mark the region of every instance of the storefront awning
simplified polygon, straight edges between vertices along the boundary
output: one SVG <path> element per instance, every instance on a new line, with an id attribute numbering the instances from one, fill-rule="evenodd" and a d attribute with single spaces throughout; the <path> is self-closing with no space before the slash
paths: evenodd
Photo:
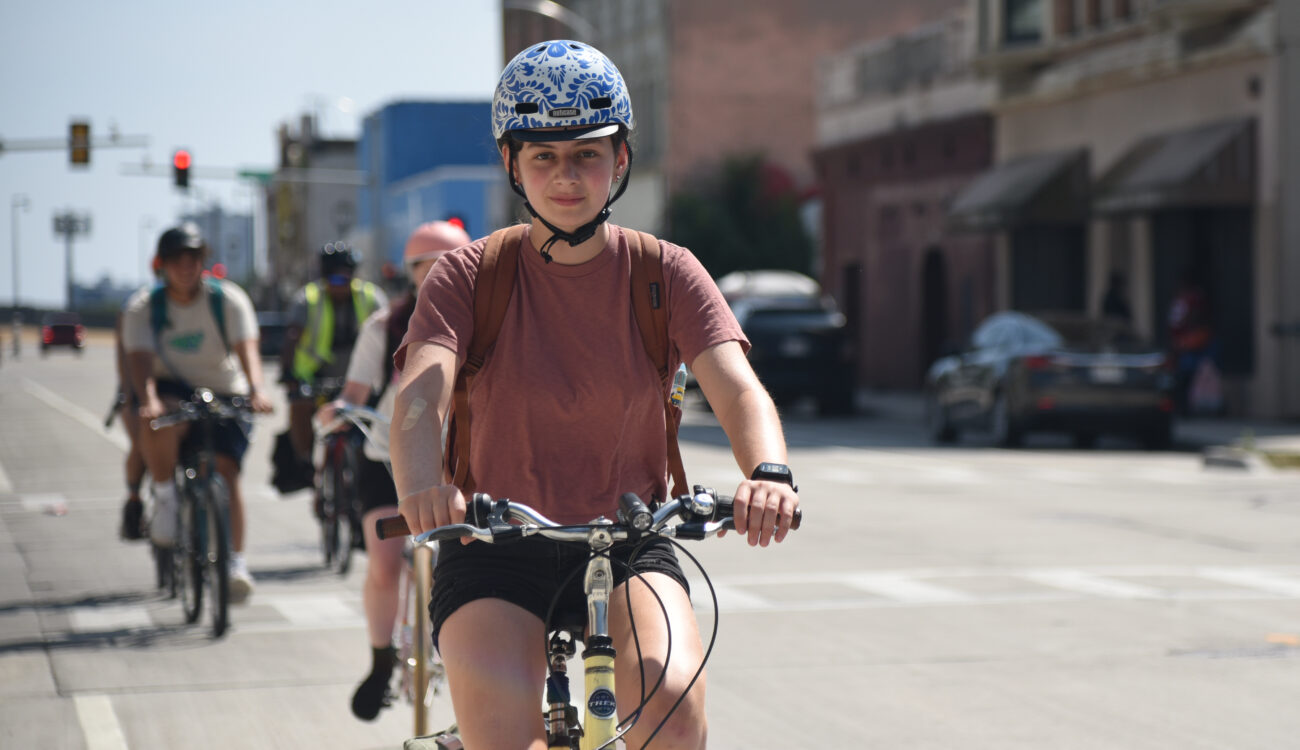
<path id="1" fill-rule="evenodd" d="M 1029 155 L 1014 158 L 996 166 L 977 177 L 958 194 L 949 208 L 949 220 L 960 229 L 993 230 L 1024 224 L 1057 224 L 1083 221 L 1087 215 L 1089 183 L 1088 150 L 1081 148 L 1066 151 Z"/>
<path id="2" fill-rule="evenodd" d="M 1150 136 L 1141 140 L 1117 161 L 1099 181 L 1092 208 L 1099 213 L 1142 212 L 1170 208 L 1247 205 L 1255 201 L 1254 118 L 1236 118 L 1178 131 Z"/>

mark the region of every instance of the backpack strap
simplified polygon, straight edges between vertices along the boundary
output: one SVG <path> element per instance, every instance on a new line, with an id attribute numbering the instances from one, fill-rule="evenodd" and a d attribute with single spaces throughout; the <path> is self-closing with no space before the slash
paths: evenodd
<path id="1" fill-rule="evenodd" d="M 227 353 L 231 353 L 227 334 L 224 305 L 225 294 L 223 285 L 219 280 L 205 277 L 204 282 L 209 292 L 209 301 L 212 314 L 218 328 L 220 336 Z"/>
<path id="2" fill-rule="evenodd" d="M 644 347 L 659 375 L 665 412 L 666 448 L 672 487 L 671 496 L 677 496 L 688 491 L 678 440 L 678 426 L 681 412 L 671 401 L 672 372 L 669 365 L 670 347 L 668 332 L 668 314 L 661 247 L 658 240 L 649 233 L 626 231 L 631 257 L 631 295 L 634 313 Z"/>
<path id="3" fill-rule="evenodd" d="M 474 293 L 474 326 L 465 361 L 458 372 L 453 393 L 453 409 L 444 458 L 444 468 L 452 483 L 464 492 L 472 492 L 474 481 L 469 469 L 470 433 L 470 419 L 468 391 L 473 379 L 485 364 L 486 354 L 497 339 L 514 289 L 518 267 L 519 248 L 527 225 L 522 224 L 495 231 L 489 236 L 476 277 Z"/>

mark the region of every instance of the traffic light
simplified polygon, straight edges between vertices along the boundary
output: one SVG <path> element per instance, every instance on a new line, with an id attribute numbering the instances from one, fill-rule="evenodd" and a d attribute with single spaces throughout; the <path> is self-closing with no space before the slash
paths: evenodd
<path id="1" fill-rule="evenodd" d="M 71 166 L 84 167 L 90 164 L 91 139 L 90 132 L 90 123 L 86 121 L 74 121 L 70 123 L 69 138 L 69 162 Z"/>
<path id="2" fill-rule="evenodd" d="M 184 149 L 179 149 L 174 152 L 173 161 L 173 174 L 175 187 L 184 189 L 188 189 L 189 184 L 191 161 L 191 156 L 189 151 Z"/>

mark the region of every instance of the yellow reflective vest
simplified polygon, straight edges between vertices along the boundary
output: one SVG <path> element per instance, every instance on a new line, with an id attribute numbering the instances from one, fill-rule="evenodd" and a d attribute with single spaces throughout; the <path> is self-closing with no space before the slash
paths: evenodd
<path id="1" fill-rule="evenodd" d="M 298 342 L 293 361 L 294 376 L 299 380 L 310 382 L 321 366 L 332 361 L 333 343 L 333 306 L 323 292 L 320 283 L 312 281 L 304 288 L 308 310 L 307 315 L 307 324 Z M 352 299 L 358 327 L 378 306 L 375 287 L 372 283 L 354 278 L 351 282 Z"/>

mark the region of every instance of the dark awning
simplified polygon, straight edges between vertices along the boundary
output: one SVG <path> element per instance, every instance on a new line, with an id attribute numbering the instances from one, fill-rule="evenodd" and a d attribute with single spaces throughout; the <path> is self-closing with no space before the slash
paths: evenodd
<path id="1" fill-rule="evenodd" d="M 1112 166 L 1099 182 L 1093 208 L 1100 213 L 1139 212 L 1165 208 L 1248 205 L 1255 201 L 1254 118 L 1235 118 L 1183 130 L 1146 137 L 1135 145 Z"/>
<path id="2" fill-rule="evenodd" d="M 960 191 L 949 208 L 949 219 L 956 226 L 969 229 L 991 230 L 1026 224 L 1050 224 L 1080 222 L 1087 218 L 1089 186 L 1088 149 L 1080 148 L 1066 151 L 1029 155 L 1014 158 L 996 166 L 977 177 Z"/>

